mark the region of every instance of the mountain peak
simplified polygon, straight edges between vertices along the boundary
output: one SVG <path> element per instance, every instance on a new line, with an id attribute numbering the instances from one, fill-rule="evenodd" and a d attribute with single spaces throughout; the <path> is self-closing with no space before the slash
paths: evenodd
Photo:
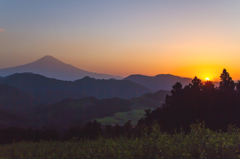
<path id="1" fill-rule="evenodd" d="M 8 68 L 0 69 L 0 76 L 7 76 L 16 73 L 31 72 L 35 74 L 39 74 L 44 76 L 47 77 L 59 79 L 64 80 L 69 80 L 73 81 L 84 77 L 87 76 L 98 79 L 105 79 L 114 78 L 118 79 L 122 77 L 120 77 L 106 74 L 102 74 L 91 72 L 85 71 L 71 65 L 63 62 L 50 55 L 47 55 L 33 62 L 24 65 L 12 67 Z"/>
<path id="2" fill-rule="evenodd" d="M 55 61 L 63 63 L 63 62 L 57 59 L 52 56 L 48 55 L 47 55 L 35 61 L 36 62 L 40 62 L 38 61 L 43 62 L 54 62 Z"/>
<path id="3" fill-rule="evenodd" d="M 50 55 L 47 55 L 39 59 L 57 59 L 55 58 L 54 57 Z"/>

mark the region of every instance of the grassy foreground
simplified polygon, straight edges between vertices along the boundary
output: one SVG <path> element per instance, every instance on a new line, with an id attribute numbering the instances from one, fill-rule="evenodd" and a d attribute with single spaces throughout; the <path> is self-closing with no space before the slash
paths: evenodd
<path id="1" fill-rule="evenodd" d="M 73 139 L 70 141 L 60 142 L 62 141 L 47 142 L 43 141 L 38 143 L 29 143 L 25 142 L 6 145 L 0 147 L 0 158 L 16 158 L 21 159 L 25 158 L 34 159 L 34 158 L 45 159 L 49 158 L 54 159 L 73 159 L 77 158 L 82 159 L 103 159 L 110 158 L 114 159 L 147 158 L 151 159 L 164 158 L 216 158 L 240 158 L 240 130 L 231 126 L 227 133 L 219 132 L 215 132 L 205 128 L 204 125 L 197 124 L 192 126 L 190 134 L 178 133 L 172 135 L 160 132 L 157 126 L 154 127 L 152 132 L 148 136 L 146 132 L 141 138 L 135 138 L 129 139 L 125 138 L 113 139 L 108 139 L 101 137 L 97 140 L 81 140 Z"/>

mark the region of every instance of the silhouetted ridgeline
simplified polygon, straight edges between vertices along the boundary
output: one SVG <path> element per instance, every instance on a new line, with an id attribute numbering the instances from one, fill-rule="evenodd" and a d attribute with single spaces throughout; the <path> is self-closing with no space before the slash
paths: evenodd
<path id="1" fill-rule="evenodd" d="M 137 97 L 149 92 L 151 91 L 147 88 L 138 84 L 134 83 L 130 81 L 122 80 L 99 80 L 92 78 L 86 77 L 82 79 L 77 80 L 73 82 L 71 81 L 63 81 L 55 79 L 49 78 L 39 75 L 31 73 L 23 73 L 19 74 L 14 74 L 0 79 L 0 83 L 3 83 L 15 87 L 32 95 L 39 100 L 39 102 L 47 104 L 53 103 L 61 100 L 65 98 L 73 98 L 78 99 L 84 97 L 93 96 L 100 99 L 107 98 L 117 97 L 126 99 L 127 98 Z"/>
<path id="2" fill-rule="evenodd" d="M 183 87 L 191 82 L 191 79 L 189 78 L 183 78 L 181 77 L 168 74 L 158 74 L 160 75 L 153 76 L 135 75 L 131 75 L 125 78 L 124 79 L 124 80 L 128 80 L 146 87 L 150 89 L 154 92 L 158 91 L 159 90 L 171 90 L 172 84 L 178 82 L 182 83 Z"/>
<path id="3" fill-rule="evenodd" d="M 160 90 L 154 93 L 147 93 L 142 96 L 129 99 L 129 100 L 132 104 L 132 109 L 147 109 L 151 108 L 151 109 L 159 107 L 161 107 L 164 102 L 165 98 L 167 94 L 170 94 L 170 91 L 162 90 Z"/>
<path id="4" fill-rule="evenodd" d="M 108 79 L 113 78 L 118 79 L 122 79 L 122 77 L 105 74 L 101 74 L 87 71 L 77 68 L 69 64 L 66 64 L 59 60 L 51 56 L 44 56 L 44 57 L 34 62 L 19 66 L 1 69 L 0 70 L 0 76 L 4 76 L 3 77 L 11 75 L 17 73 L 31 72 L 33 73 L 42 75 L 50 78 L 54 78 L 62 80 L 68 80 L 73 81 L 84 77 L 87 76 L 98 79 Z"/>
<path id="5" fill-rule="evenodd" d="M 154 93 L 147 93 L 142 96 L 144 97 L 158 101 L 164 101 L 167 94 L 170 94 L 170 91 L 164 90 L 160 90 Z"/>

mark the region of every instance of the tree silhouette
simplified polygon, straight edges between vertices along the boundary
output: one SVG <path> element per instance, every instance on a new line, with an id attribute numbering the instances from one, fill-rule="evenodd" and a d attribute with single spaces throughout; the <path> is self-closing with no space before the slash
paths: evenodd
<path id="1" fill-rule="evenodd" d="M 238 80 L 237 84 L 236 82 L 236 87 L 237 91 L 240 91 L 240 81 Z"/>
<path id="2" fill-rule="evenodd" d="M 236 85 L 225 68 L 220 76 L 221 80 L 218 88 L 214 88 L 214 84 L 210 81 L 206 81 L 204 85 L 199 78 L 194 77 L 191 83 L 183 88 L 182 87 L 181 83 L 177 82 L 172 88 L 171 95 L 166 95 L 165 102 L 162 107 L 151 111 L 147 110 L 145 117 L 141 119 L 141 122 L 138 122 L 138 127 L 144 124 L 148 126 L 156 120 L 161 125 L 161 129 L 166 131 L 170 131 L 176 128 L 176 129 L 180 130 L 181 127 L 185 129 L 186 131 L 190 130 L 190 125 L 198 120 L 200 122 L 205 121 L 206 126 L 212 129 L 218 129 L 227 130 L 229 124 L 235 124 L 240 127 L 240 120 L 239 116 L 240 112 L 240 80 Z M 234 90 L 235 86 L 237 87 L 237 90 Z"/>
<path id="3" fill-rule="evenodd" d="M 174 94 L 172 95 L 179 93 L 182 89 L 182 84 L 180 82 L 176 82 L 176 84 L 171 87 L 174 89 L 171 90 L 171 94 Z"/>
<path id="4" fill-rule="evenodd" d="M 234 81 L 232 79 L 226 69 L 223 69 L 223 71 L 220 77 L 221 78 L 220 85 L 219 87 L 221 91 L 226 92 L 233 91 L 235 87 Z"/>
<path id="5" fill-rule="evenodd" d="M 211 81 L 207 81 L 206 80 L 205 85 L 202 86 L 203 91 L 210 92 L 212 92 L 214 89 L 214 85 Z"/>
<path id="6" fill-rule="evenodd" d="M 196 89 L 201 89 L 203 85 L 201 82 L 202 81 L 195 76 L 193 80 L 192 81 L 192 87 Z"/>

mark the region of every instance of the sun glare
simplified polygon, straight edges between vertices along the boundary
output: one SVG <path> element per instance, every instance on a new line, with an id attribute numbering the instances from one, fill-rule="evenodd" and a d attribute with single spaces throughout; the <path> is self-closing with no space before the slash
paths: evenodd
<path id="1" fill-rule="evenodd" d="M 209 78 L 207 76 L 206 81 L 209 81 Z"/>

